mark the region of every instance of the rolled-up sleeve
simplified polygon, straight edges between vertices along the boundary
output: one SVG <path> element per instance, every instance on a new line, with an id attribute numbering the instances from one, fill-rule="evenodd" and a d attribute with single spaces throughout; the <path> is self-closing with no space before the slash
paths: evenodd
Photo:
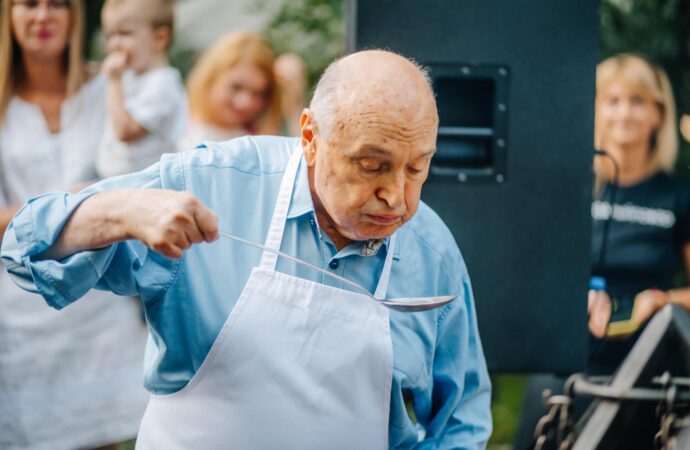
<path id="1" fill-rule="evenodd" d="M 61 192 L 47 193 L 28 200 L 17 213 L 4 234 L 1 253 L 3 262 L 8 272 L 18 286 L 28 291 L 41 294 L 50 306 L 61 309 L 81 297 L 92 288 L 107 289 L 121 295 L 140 295 L 151 298 L 167 284 L 174 262 L 146 249 L 140 242 L 126 241 L 100 249 L 80 252 L 61 260 L 44 260 L 36 257 L 55 243 L 67 221 L 82 202 L 98 192 L 124 188 L 162 188 L 160 166 L 156 164 L 144 171 L 104 180 L 76 194 Z"/>
<path id="2" fill-rule="evenodd" d="M 491 434 L 492 422 L 490 410 L 491 386 L 480 340 L 469 278 L 462 279 L 461 296 L 445 310 L 439 322 L 439 332 L 433 365 L 432 414 L 429 423 L 425 424 L 426 438 L 413 448 L 417 449 L 434 449 L 438 450 L 463 449 L 484 449 Z"/>

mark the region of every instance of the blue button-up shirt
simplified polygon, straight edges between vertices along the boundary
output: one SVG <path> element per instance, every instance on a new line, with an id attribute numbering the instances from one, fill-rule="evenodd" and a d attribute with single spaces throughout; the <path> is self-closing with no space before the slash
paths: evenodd
<path id="1" fill-rule="evenodd" d="M 16 282 L 27 290 L 40 293 L 51 306 L 62 309 L 94 287 L 125 295 L 141 296 L 150 332 L 144 379 L 146 389 L 161 395 L 183 388 L 200 367 L 248 279 L 251 269 L 259 264 L 260 250 L 228 239 L 192 246 L 180 260 L 169 259 L 132 240 L 101 249 L 81 252 L 60 261 L 40 260 L 35 257 L 54 243 L 66 221 L 81 202 L 98 191 L 137 187 L 189 191 L 218 215 L 220 230 L 261 244 L 265 241 L 281 179 L 291 153 L 299 146 L 299 140 L 273 137 L 246 137 L 223 143 L 208 143 L 193 152 L 164 155 L 159 163 L 141 172 L 105 180 L 78 194 L 50 193 L 28 200 L 8 228 L 2 244 L 2 259 Z M 415 216 L 399 230 L 387 297 L 457 295 L 456 301 L 436 310 L 414 313 L 390 312 L 394 362 L 390 416 L 389 441 L 391 448 L 483 449 L 491 432 L 490 385 L 479 335 L 468 272 L 450 231 L 430 208 L 421 203 Z M 304 162 L 300 167 L 293 192 L 281 250 L 354 281 L 374 292 L 389 244 L 354 243 L 338 251 L 317 223 Z M 350 286 L 281 258 L 276 270 L 345 289 Z M 405 403 L 411 404 L 415 417 L 409 416 Z"/>

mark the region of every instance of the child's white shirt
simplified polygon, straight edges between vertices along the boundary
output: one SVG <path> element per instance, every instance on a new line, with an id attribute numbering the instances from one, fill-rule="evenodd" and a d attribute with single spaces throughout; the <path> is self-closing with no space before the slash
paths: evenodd
<path id="1" fill-rule="evenodd" d="M 158 161 L 163 153 L 175 152 L 177 142 L 186 130 L 187 108 L 186 94 L 179 71 L 172 67 L 162 67 L 138 75 L 131 71 L 124 72 L 122 80 L 125 101 L 124 107 L 133 120 L 149 133 L 135 141 L 128 143 L 120 141 L 116 135 L 110 118 L 108 118 L 99 150 L 96 167 L 99 176 L 103 178 L 141 170 Z"/>

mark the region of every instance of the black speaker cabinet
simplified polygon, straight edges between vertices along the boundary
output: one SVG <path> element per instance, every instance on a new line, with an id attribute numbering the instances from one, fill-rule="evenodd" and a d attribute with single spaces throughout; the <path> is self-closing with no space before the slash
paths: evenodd
<path id="1" fill-rule="evenodd" d="M 346 0 L 348 51 L 370 48 L 387 48 L 413 58 L 430 69 L 441 118 L 436 152 L 422 198 L 445 220 L 457 240 L 469 268 L 473 284 L 481 334 L 490 370 L 567 373 L 583 369 L 586 345 L 586 298 L 590 268 L 590 212 L 592 177 L 594 79 L 596 62 L 598 2 L 591 0 Z"/>

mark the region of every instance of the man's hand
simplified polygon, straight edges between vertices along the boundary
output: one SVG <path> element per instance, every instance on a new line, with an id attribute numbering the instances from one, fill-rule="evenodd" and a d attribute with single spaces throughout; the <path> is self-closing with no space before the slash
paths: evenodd
<path id="1" fill-rule="evenodd" d="M 633 310 L 631 319 L 641 324 L 646 322 L 648 320 L 659 310 L 669 303 L 669 295 L 667 292 L 656 289 L 648 289 L 639 293 L 635 297 Z"/>
<path id="2" fill-rule="evenodd" d="M 134 238 L 139 240 L 153 250 L 171 258 L 181 258 L 183 250 L 190 248 L 192 244 L 202 242 L 211 242 L 217 239 L 218 235 L 217 216 L 189 193 L 155 189 L 137 191 L 137 200 L 131 199 L 123 214 L 123 218 L 127 234 Z"/>
<path id="3" fill-rule="evenodd" d="M 592 335 L 600 339 L 606 335 L 607 327 L 611 317 L 611 312 L 612 308 L 611 301 L 607 293 L 604 291 L 589 290 L 588 295 L 588 308 L 589 318 L 588 327 Z"/>
<path id="4" fill-rule="evenodd" d="M 123 189 L 98 193 L 85 200 L 74 212 L 54 244 L 36 258 L 60 260 L 81 251 L 102 248 L 117 242 L 132 239 L 138 239 L 150 248 L 170 258 L 181 258 L 183 250 L 190 247 L 193 243 L 214 241 L 218 236 L 217 218 L 214 213 L 203 205 L 190 193 L 158 189 Z"/>
<path id="5" fill-rule="evenodd" d="M 121 51 L 113 51 L 107 55 L 102 65 L 101 69 L 105 76 L 110 80 L 120 80 L 127 67 L 128 57 L 126 53 Z"/>

